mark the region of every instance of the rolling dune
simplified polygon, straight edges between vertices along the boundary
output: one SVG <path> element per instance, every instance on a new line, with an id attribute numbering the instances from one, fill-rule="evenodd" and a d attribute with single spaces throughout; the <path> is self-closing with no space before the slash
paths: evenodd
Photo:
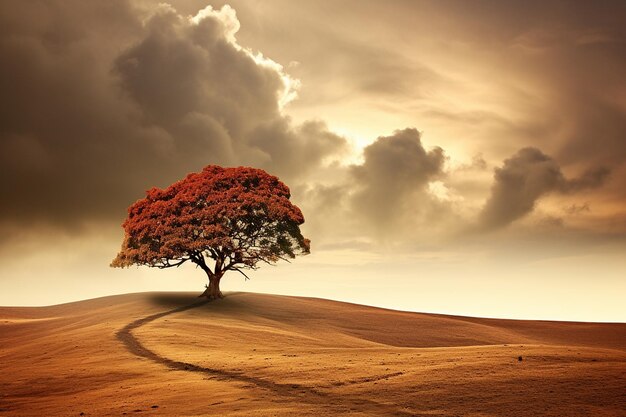
<path id="1" fill-rule="evenodd" d="M 501 320 L 401 312 L 319 299 L 233 292 L 222 300 L 206 303 L 187 293 L 145 293 L 114 296 L 48 307 L 30 308 L 0 307 L 0 416 L 86 416 L 131 415 L 191 416 L 207 415 L 252 416 L 376 416 L 380 415 L 423 416 L 622 416 L 626 414 L 626 324 Z"/>

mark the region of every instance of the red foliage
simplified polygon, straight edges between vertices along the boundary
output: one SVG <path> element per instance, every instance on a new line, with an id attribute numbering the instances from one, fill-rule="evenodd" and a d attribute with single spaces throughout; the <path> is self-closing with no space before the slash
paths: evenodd
<path id="1" fill-rule="evenodd" d="M 287 258 L 293 258 L 297 253 L 309 253 L 310 242 L 302 236 L 299 227 L 304 221 L 301 210 L 289 201 L 290 189 L 276 177 L 268 174 L 263 170 L 245 167 L 227 168 L 208 166 L 199 173 L 194 173 L 164 189 L 153 188 L 147 191 L 147 196 L 128 207 L 128 217 L 122 226 L 125 231 L 125 238 L 120 252 L 110 266 L 125 267 L 133 264 L 153 266 L 163 268 L 180 265 L 188 260 L 196 263 L 209 275 L 209 279 L 219 279 L 227 270 L 235 270 L 243 273 L 240 268 L 255 268 L 259 261 L 270 263 Z M 212 269 L 206 262 L 206 258 L 214 259 L 215 263 Z"/>

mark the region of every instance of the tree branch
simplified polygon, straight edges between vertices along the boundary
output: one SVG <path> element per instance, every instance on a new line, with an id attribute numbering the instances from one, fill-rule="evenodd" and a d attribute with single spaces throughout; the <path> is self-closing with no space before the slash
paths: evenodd
<path id="1" fill-rule="evenodd" d="M 193 262 L 206 272 L 208 274 L 212 276 L 214 274 L 210 267 L 206 264 L 204 257 L 204 255 L 200 252 L 192 252 L 190 255 Z"/>
<path id="2" fill-rule="evenodd" d="M 250 279 L 243 271 L 236 267 L 235 267 L 231 269 L 240 273 L 244 276 L 246 280 L 250 280 Z"/>
<path id="3" fill-rule="evenodd" d="M 184 258 L 175 263 L 170 263 L 169 259 L 166 260 L 159 265 L 155 265 L 156 267 L 160 269 L 164 269 L 172 267 L 178 267 L 187 261 L 191 259 L 189 258 Z"/>

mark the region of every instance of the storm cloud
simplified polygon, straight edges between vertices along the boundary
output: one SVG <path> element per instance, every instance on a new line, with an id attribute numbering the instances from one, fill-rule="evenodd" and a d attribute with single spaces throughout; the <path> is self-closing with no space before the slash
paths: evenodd
<path id="1" fill-rule="evenodd" d="M 480 215 L 480 223 L 482 228 L 486 230 L 501 228 L 524 216 L 532 211 L 541 197 L 552 192 L 563 193 L 572 193 L 601 186 L 610 171 L 606 168 L 602 167 L 585 172 L 581 177 L 567 180 L 556 161 L 536 148 L 528 147 L 521 149 L 511 157 L 505 160 L 502 166 L 495 169 L 494 180 L 490 195 Z"/>
<path id="2" fill-rule="evenodd" d="M 152 186 L 164 186 L 208 164 L 257 166 L 283 178 L 303 201 L 308 224 L 336 239 L 340 233 L 399 240 L 410 228 L 418 238 L 430 226 L 446 230 L 480 219 L 481 231 L 499 229 L 531 213 L 547 195 L 570 196 L 595 189 L 597 197 L 562 202 L 563 207 L 588 202 L 596 217 L 623 216 L 626 120 L 623 103 L 624 39 L 620 2 L 601 8 L 582 2 L 566 8 L 558 2 L 547 2 L 538 21 L 534 9 L 515 4 L 476 7 L 458 3 L 420 5 L 399 1 L 388 7 L 378 2 L 315 2 L 302 13 L 300 3 L 276 1 L 257 9 L 252 3 L 233 0 L 231 6 L 211 7 L 200 1 L 172 1 L 173 6 L 141 1 L 114 0 L 102 3 L 55 1 L 0 2 L 0 188 L 0 227 L 47 223 L 71 230 L 84 223 L 122 220 L 125 208 Z M 439 147 L 426 147 L 418 130 L 407 129 L 380 136 L 402 126 L 420 126 Z M 360 143 L 352 149 L 339 132 L 353 133 Z M 491 179 L 491 169 L 506 160 Z M 471 155 L 484 155 L 472 166 Z M 605 212 L 597 208 L 607 201 Z"/>
<path id="3" fill-rule="evenodd" d="M 325 245 L 334 247 L 338 244 L 383 249 L 397 249 L 408 243 L 429 241 L 433 242 L 456 231 L 460 219 L 455 206 L 444 194 L 449 191 L 444 183 L 448 175 L 446 164 L 447 158 L 443 149 L 437 146 L 427 147 L 422 142 L 422 133 L 415 128 L 406 128 L 385 136 L 380 136 L 363 149 L 362 160 L 352 165 L 328 167 L 333 172 L 330 183 L 312 185 L 302 192 L 305 210 L 312 213 L 313 236 Z"/>
<path id="4" fill-rule="evenodd" d="M 37 221 L 72 228 L 86 222 L 123 218 L 124 209 L 153 185 L 163 186 L 208 164 L 258 166 L 291 181 L 319 166 L 323 159 L 347 146 L 343 138 L 329 131 L 322 121 L 308 121 L 296 126 L 283 114 L 282 107 L 296 96 L 297 81 L 288 76 L 280 65 L 239 45 L 234 37 L 240 26 L 234 10 L 226 5 L 218 10 L 208 6 L 193 16 L 182 16 L 172 6 L 163 5 L 140 8 L 127 1 L 93 3 L 58 1 L 1 4 L 0 19 L 0 150 L 0 223 L 13 224 Z"/>
<path id="5" fill-rule="evenodd" d="M 379 232 L 385 235 L 393 234 L 395 226 L 401 223 L 406 213 L 418 214 L 426 205 L 424 200 L 427 200 L 427 184 L 443 174 L 443 167 L 445 159 L 443 149 L 436 147 L 427 151 L 422 145 L 420 132 L 413 128 L 396 131 L 393 135 L 380 137 L 363 151 L 364 163 L 353 167 L 351 173 L 357 190 L 352 199 L 352 207 L 355 212 L 367 219 L 367 223 L 375 225 Z M 414 200 L 419 196 L 425 197 L 420 203 Z"/>

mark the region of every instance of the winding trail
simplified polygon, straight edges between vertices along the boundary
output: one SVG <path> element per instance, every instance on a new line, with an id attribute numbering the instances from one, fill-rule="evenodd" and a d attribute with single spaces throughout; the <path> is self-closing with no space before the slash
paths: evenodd
<path id="1" fill-rule="evenodd" d="M 284 401 L 294 401 L 316 405 L 321 405 L 342 411 L 353 411 L 365 406 L 364 412 L 373 413 L 380 415 L 407 416 L 417 416 L 423 414 L 401 410 L 394 404 L 383 403 L 367 399 L 344 395 L 338 395 L 327 392 L 320 391 L 308 386 L 297 384 L 284 384 L 234 371 L 204 367 L 199 365 L 175 360 L 162 356 L 144 346 L 132 331 L 148 323 L 169 315 L 200 307 L 206 304 L 211 300 L 203 300 L 194 303 L 144 317 L 129 323 L 117 332 L 116 336 L 133 355 L 145 358 L 174 370 L 202 373 L 213 379 L 250 384 L 269 391 L 278 396 Z M 430 412 L 428 416 L 434 416 Z"/>

